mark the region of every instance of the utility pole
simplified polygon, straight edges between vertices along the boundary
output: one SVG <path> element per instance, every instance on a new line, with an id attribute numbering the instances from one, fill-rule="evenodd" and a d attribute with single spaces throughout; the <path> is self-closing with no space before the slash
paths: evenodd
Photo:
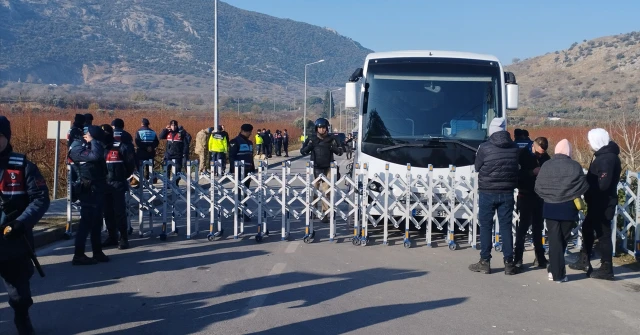
<path id="1" fill-rule="evenodd" d="M 218 1 L 214 0 L 214 69 L 215 67 L 214 74 L 214 129 L 218 129 L 219 122 L 218 99 L 218 33 L 217 28 L 218 24 L 217 15 L 217 7 Z"/>

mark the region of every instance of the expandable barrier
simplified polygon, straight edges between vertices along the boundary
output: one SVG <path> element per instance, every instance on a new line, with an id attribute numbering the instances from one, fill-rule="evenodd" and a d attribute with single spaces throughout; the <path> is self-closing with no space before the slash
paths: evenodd
<path id="1" fill-rule="evenodd" d="M 199 222 L 208 218 L 209 226 L 207 238 L 212 241 L 224 236 L 224 221 L 232 221 L 233 237 L 237 239 L 245 234 L 245 222 L 256 220 L 255 240 L 259 242 L 270 236 L 277 222 L 281 240 L 289 240 L 292 219 L 301 220 L 304 225 L 303 242 L 311 243 L 315 237 L 314 223 L 318 220 L 327 220 L 329 224 L 329 241 L 336 241 L 336 221 L 346 222 L 349 229 L 353 228 L 352 244 L 364 246 L 368 244 L 371 236 L 369 230 L 381 226 L 383 246 L 389 243 L 389 225 L 404 232 L 403 245 L 411 248 L 410 233 L 411 229 L 425 229 L 425 244 L 436 247 L 435 234 L 442 234 L 449 249 L 456 250 L 461 240 L 477 249 L 478 224 L 477 213 L 478 204 L 477 173 L 466 175 L 458 173 L 455 166 L 450 166 L 447 174 L 436 176 L 431 165 L 424 175 L 416 174 L 408 164 L 404 175 L 390 173 L 388 164 L 383 171 L 370 172 L 367 164 L 352 163 L 352 174 L 338 175 L 337 165 L 333 162 L 327 174 L 314 175 L 313 162 L 306 162 L 304 173 L 291 173 L 291 162 L 283 162 L 280 168 L 268 170 L 268 161 L 260 161 L 255 172 L 245 174 L 243 161 L 236 163 L 231 174 L 221 174 L 221 162 L 211 162 L 211 170 L 219 173 L 198 173 L 198 160 L 186 162 L 186 173 L 176 170 L 174 161 L 167 161 L 161 171 L 153 171 L 152 162 L 145 160 L 131 178 L 138 182 L 127 191 L 127 215 L 130 221 L 137 216 L 137 232 L 140 237 L 153 235 L 155 219 L 160 220 L 159 239 L 164 240 L 169 236 L 179 236 L 178 220 L 186 220 L 186 238 L 193 238 L 203 231 Z M 636 228 L 640 219 L 640 206 L 637 182 L 640 174 L 627 172 L 626 179 L 619 183 L 618 189 L 624 196 L 624 202 L 617 207 L 616 216 L 613 221 L 612 241 L 621 240 L 622 250 L 640 257 L 640 233 Z M 501 233 L 495 216 L 494 233 L 494 247 L 497 252 L 502 250 Z M 578 226 L 573 230 L 574 246 L 581 247 L 581 227 L 584 217 L 581 212 Z M 67 198 L 67 236 L 71 236 L 71 208 L 78 205 Z M 519 219 L 518 210 L 514 208 L 512 235 L 515 234 Z M 144 170 L 148 170 L 148 178 L 142 178 Z M 69 181 L 72 169 L 68 165 Z M 546 246 L 546 232 L 542 234 Z M 71 194 L 70 183 L 67 194 Z"/>

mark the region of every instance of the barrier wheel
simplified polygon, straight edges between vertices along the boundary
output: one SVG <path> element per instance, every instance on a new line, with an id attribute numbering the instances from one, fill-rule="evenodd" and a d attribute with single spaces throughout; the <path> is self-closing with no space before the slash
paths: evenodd
<path id="1" fill-rule="evenodd" d="M 360 246 L 366 246 L 368 243 L 368 238 L 364 238 L 360 240 Z"/>
<path id="2" fill-rule="evenodd" d="M 66 240 L 70 240 L 72 236 L 72 234 L 68 232 L 65 232 L 64 236 L 62 237 Z"/>
<path id="3" fill-rule="evenodd" d="M 356 246 L 360 244 L 360 240 L 356 237 L 353 237 L 352 239 L 352 243 L 355 247 Z"/>
<path id="4" fill-rule="evenodd" d="M 405 240 L 407 241 L 404 241 L 403 246 L 408 249 L 409 248 L 411 248 L 411 242 L 409 240 Z"/>
<path id="5" fill-rule="evenodd" d="M 159 236 L 161 241 L 166 241 L 167 239 L 167 235 L 163 233 L 164 234 L 160 234 Z"/>
<path id="6" fill-rule="evenodd" d="M 214 235 L 210 233 L 210 234 L 207 235 L 207 238 L 209 242 L 214 241 Z"/>
<path id="7" fill-rule="evenodd" d="M 454 243 L 450 243 L 452 244 L 449 244 L 449 249 L 453 251 L 457 249 L 458 248 L 458 244 Z"/>
<path id="8" fill-rule="evenodd" d="M 494 248 L 496 252 L 502 252 L 502 245 L 496 245 Z"/>
<path id="9" fill-rule="evenodd" d="M 255 237 L 256 242 L 258 243 L 262 242 L 262 234 L 257 234 Z"/>
<path id="10" fill-rule="evenodd" d="M 310 236 L 306 236 L 303 238 L 303 242 L 307 244 L 310 244 L 311 243 L 311 239 Z"/>

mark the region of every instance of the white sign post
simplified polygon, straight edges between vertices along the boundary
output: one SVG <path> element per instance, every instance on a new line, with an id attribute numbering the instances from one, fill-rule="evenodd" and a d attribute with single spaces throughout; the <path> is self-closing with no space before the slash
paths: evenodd
<path id="1" fill-rule="evenodd" d="M 47 134 L 47 139 L 55 139 L 55 150 L 54 173 L 53 197 L 54 201 L 57 197 L 58 172 L 59 152 L 59 147 L 60 139 L 62 138 L 66 140 L 66 136 L 71 126 L 71 121 L 48 121 Z"/>

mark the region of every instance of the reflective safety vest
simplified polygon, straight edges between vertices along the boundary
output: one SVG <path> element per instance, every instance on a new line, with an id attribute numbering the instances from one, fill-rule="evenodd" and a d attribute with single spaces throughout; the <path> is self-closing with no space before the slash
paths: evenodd
<path id="1" fill-rule="evenodd" d="M 211 135 L 208 142 L 208 149 L 210 152 L 223 153 L 227 153 L 228 151 L 227 143 L 228 141 L 225 136 L 217 132 Z"/>
<path id="2" fill-rule="evenodd" d="M 263 140 L 261 136 L 258 134 L 256 134 L 255 137 L 256 145 L 260 145 L 263 144 Z"/>

